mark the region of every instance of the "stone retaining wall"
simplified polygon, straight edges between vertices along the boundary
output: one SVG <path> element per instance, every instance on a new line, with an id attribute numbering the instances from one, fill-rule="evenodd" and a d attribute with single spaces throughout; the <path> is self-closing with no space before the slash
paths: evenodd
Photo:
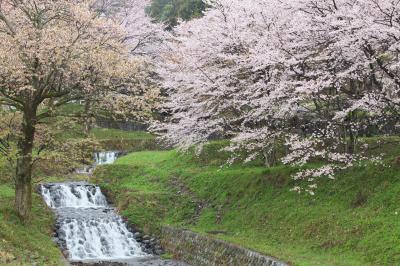
<path id="1" fill-rule="evenodd" d="M 174 255 L 176 259 L 182 260 L 194 266 L 287 266 L 288 264 L 279 261 L 275 259 L 230 243 L 194 233 L 190 231 L 168 227 L 163 227 L 161 234 L 163 247 Z"/>

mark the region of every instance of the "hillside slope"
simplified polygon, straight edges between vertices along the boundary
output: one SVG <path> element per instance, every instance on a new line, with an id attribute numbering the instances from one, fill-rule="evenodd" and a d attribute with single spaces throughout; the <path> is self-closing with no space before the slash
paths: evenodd
<path id="1" fill-rule="evenodd" d="M 373 153 L 386 152 L 385 161 L 390 167 L 371 164 L 355 167 L 339 175 L 336 181 L 324 181 L 314 196 L 299 194 L 290 191 L 293 185 L 289 174 L 294 170 L 284 166 L 279 166 L 268 169 L 258 165 L 248 166 L 235 165 L 229 168 L 219 167 L 227 155 L 218 151 L 221 145 L 213 144 L 207 146 L 199 158 L 190 154 L 182 155 L 174 151 L 158 151 L 133 153 L 121 158 L 113 165 L 99 167 L 95 173 L 95 181 L 100 183 L 107 192 L 113 196 L 116 204 L 130 221 L 149 231 L 156 231 L 165 224 L 183 227 L 219 238 L 227 240 L 298 265 L 400 265 L 400 208 L 398 203 L 400 199 L 400 164 L 396 157 L 400 151 L 399 145 L 388 144 L 370 151 Z"/>

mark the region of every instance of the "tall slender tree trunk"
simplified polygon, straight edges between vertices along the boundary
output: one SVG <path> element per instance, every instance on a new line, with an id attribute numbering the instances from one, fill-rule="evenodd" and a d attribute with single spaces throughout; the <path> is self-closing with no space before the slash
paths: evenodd
<path id="1" fill-rule="evenodd" d="M 31 108 L 24 111 L 22 126 L 22 135 L 18 142 L 18 155 L 16 168 L 15 191 L 16 189 L 15 198 L 15 205 L 16 211 L 20 218 L 24 221 L 29 220 L 32 203 L 32 184 L 31 180 L 32 172 L 32 154 L 35 130 L 36 120 L 36 108 Z"/>
<path id="2" fill-rule="evenodd" d="M 349 115 L 349 123 L 346 127 L 346 128 L 348 132 L 347 149 L 347 153 L 352 154 L 356 153 L 355 152 L 356 140 L 356 132 L 354 132 L 351 126 L 351 122 L 354 120 L 354 116 L 355 116 L 353 112 L 352 111 Z"/>
<path id="3" fill-rule="evenodd" d="M 269 151 L 263 151 L 264 162 L 264 166 L 268 168 L 276 165 L 277 161 L 276 156 L 276 152 L 275 148 L 273 148 Z"/>
<path id="4" fill-rule="evenodd" d="M 84 123 L 84 130 L 85 134 L 89 134 L 93 126 L 92 124 L 92 120 L 91 107 L 91 103 L 87 98 L 85 101 L 84 112 L 85 112 Z"/>
<path id="5" fill-rule="evenodd" d="M 355 152 L 355 138 L 353 130 L 352 130 L 350 126 L 349 129 L 349 134 L 348 147 L 348 151 L 346 151 L 350 154 L 354 154 Z"/>

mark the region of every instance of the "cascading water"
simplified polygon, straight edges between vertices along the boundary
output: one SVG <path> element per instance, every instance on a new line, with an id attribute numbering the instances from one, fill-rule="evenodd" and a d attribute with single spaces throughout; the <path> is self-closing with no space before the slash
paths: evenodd
<path id="1" fill-rule="evenodd" d="M 98 186 L 82 182 L 71 182 L 67 183 L 51 183 L 41 185 L 41 193 L 44 200 L 48 206 L 54 209 L 57 215 L 56 230 L 56 240 L 62 249 L 67 252 L 70 260 L 74 262 L 105 262 L 103 261 L 121 262 L 125 265 L 144 266 L 148 265 L 157 266 L 186 266 L 186 264 L 174 261 L 166 261 L 158 258 L 146 252 L 149 251 L 148 243 L 143 247 L 135 238 L 141 239 L 140 233 L 132 234 L 127 225 L 109 204 Z M 87 166 L 83 169 L 77 171 L 78 174 L 90 174 L 96 165 L 107 164 L 112 164 L 122 152 L 98 152 L 94 154 L 95 163 L 94 166 Z M 159 254 L 160 249 L 156 247 L 151 253 Z"/>
<path id="2" fill-rule="evenodd" d="M 93 171 L 96 165 L 108 164 L 112 164 L 120 155 L 121 157 L 122 152 L 118 151 L 103 151 L 101 152 L 95 152 L 93 156 L 95 161 L 94 165 L 86 165 L 80 168 L 76 169 L 76 173 L 79 174 L 87 175 L 88 174 L 92 174 Z"/>
<path id="3" fill-rule="evenodd" d="M 97 165 L 104 164 L 112 164 L 121 154 L 121 152 L 110 151 L 107 151 L 103 152 L 97 152 L 94 154 L 95 160 Z"/>
<path id="4" fill-rule="evenodd" d="M 41 191 L 44 199 L 48 206 L 56 210 L 58 219 L 57 224 L 57 232 L 59 243 L 67 250 L 72 261 L 88 260 L 89 259 L 104 260 L 125 259 L 135 257 L 143 257 L 148 255 L 142 249 L 140 245 L 135 239 L 121 218 L 115 213 L 114 209 L 109 207 L 106 200 L 99 187 L 82 182 L 74 182 L 70 183 L 55 183 L 42 185 Z"/>
<path id="5" fill-rule="evenodd" d="M 107 203 L 106 199 L 101 192 L 99 187 L 83 183 L 62 183 L 58 184 L 54 184 L 46 186 L 42 186 L 42 194 L 45 201 L 49 207 L 53 208 L 68 207 L 72 207 L 76 208 L 81 207 L 85 208 L 94 207 L 106 207 Z"/>
<path id="6" fill-rule="evenodd" d="M 72 182 L 68 183 L 55 183 L 45 184 L 41 186 L 41 193 L 46 204 L 57 212 L 57 222 L 56 227 L 58 242 L 68 253 L 70 260 L 74 261 L 97 260 L 113 260 L 143 257 L 149 256 L 142 249 L 141 245 L 137 242 L 119 215 L 115 213 L 114 209 L 109 206 L 105 197 L 98 186 L 92 185 L 85 182 Z M 94 155 L 96 165 L 113 163 L 120 153 L 116 152 L 97 152 Z"/>

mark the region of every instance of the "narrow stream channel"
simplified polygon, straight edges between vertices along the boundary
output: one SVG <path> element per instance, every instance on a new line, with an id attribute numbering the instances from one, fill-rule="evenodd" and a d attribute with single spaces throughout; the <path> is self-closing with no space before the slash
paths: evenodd
<path id="1" fill-rule="evenodd" d="M 92 263 L 102 263 L 98 265 L 117 265 L 117 263 L 124 265 L 186 265 L 180 262 L 160 260 L 157 256 L 152 255 L 148 249 L 136 239 L 137 235 L 130 231 L 127 225 L 117 213 L 113 207 L 109 205 L 106 198 L 98 186 L 84 182 L 68 182 L 64 183 L 50 183 L 41 185 L 41 193 L 43 198 L 47 205 L 55 211 L 57 217 L 56 228 L 56 240 L 61 249 L 66 253 L 68 258 L 71 262 Z M 118 152 L 104 152 L 95 154 L 96 165 L 113 163 L 118 156 Z"/>

